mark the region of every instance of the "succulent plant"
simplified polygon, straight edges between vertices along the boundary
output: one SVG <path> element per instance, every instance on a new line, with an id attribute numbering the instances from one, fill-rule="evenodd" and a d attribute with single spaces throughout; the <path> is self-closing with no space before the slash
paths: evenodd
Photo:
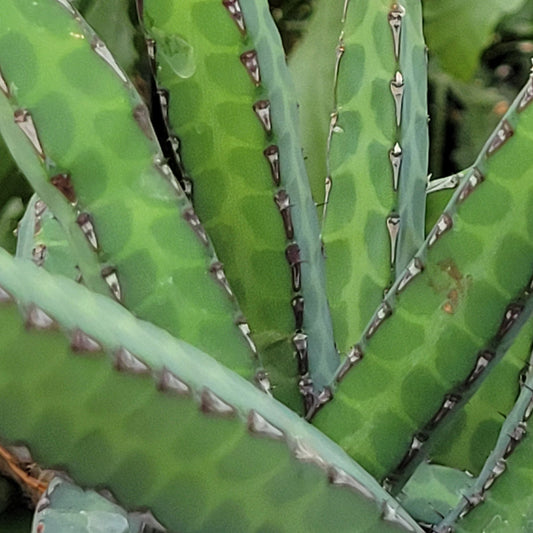
<path id="1" fill-rule="evenodd" d="M 0 502 L 6 506 L 9 477 L 25 489 L 36 504 L 32 531 L 60 531 L 338 531 L 526 531 L 530 527 L 533 504 L 531 442 L 526 427 L 533 408 L 531 361 L 533 293 L 533 74 L 503 116 L 473 163 L 453 176 L 428 180 L 427 57 L 420 0 L 332 0 L 300 3 L 315 12 L 289 66 L 267 0 L 125 0 L 102 4 L 79 0 L 3 0 L 0 22 L 0 181 L 9 185 L 25 177 L 34 192 L 18 225 L 16 254 L 0 249 L 0 468 Z M 444 209 L 425 199 L 439 190 L 448 196 Z"/>

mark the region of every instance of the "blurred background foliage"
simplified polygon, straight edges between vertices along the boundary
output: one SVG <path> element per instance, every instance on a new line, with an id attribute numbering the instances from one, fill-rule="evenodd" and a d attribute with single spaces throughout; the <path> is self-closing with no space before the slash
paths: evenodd
<path id="1" fill-rule="evenodd" d="M 422 0 L 424 9 L 425 35 L 429 50 L 429 108 L 431 147 L 429 171 L 435 179 L 453 174 L 471 165 L 487 137 L 527 79 L 533 55 L 533 1 L 527 0 Z M 137 26 L 134 0 L 71 0 L 102 37 L 133 80 L 142 94 L 148 95 L 150 82 L 141 34 Z M 18 171 L 4 145 L 0 139 L 0 245 L 14 253 L 16 225 L 32 192 Z M 330 0 L 269 0 L 272 14 L 280 30 L 287 55 L 291 54 L 304 34 L 317 2 Z M 0 476 L 0 530 L 11 533 L 29 531 L 31 515 L 18 488 Z M 449 191 L 430 195 L 429 208 L 435 210 L 446 203 Z"/>
<path id="2" fill-rule="evenodd" d="M 422 0 L 424 12 L 424 31 L 429 51 L 430 72 L 429 77 L 429 109 L 432 144 L 429 170 L 435 178 L 452 174 L 470 165 L 509 104 L 527 79 L 533 55 L 533 2 L 525 0 Z M 291 53 L 303 35 L 317 2 L 326 0 L 269 0 L 271 11 L 279 27 L 287 54 Z"/>

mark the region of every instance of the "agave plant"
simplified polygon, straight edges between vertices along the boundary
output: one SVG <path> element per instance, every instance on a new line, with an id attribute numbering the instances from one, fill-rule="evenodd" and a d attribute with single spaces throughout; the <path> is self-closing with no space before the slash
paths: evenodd
<path id="1" fill-rule="evenodd" d="M 531 447 L 525 425 L 533 409 L 533 375 L 530 371 L 533 275 L 533 77 L 528 80 L 470 167 L 452 176 L 428 180 L 427 51 L 423 37 L 421 0 L 332 0 L 317 2 L 308 35 L 291 59 L 292 79 L 267 0 L 143 0 L 108 3 L 104 11 L 91 11 L 83 0 L 3 0 L 0 22 L 0 124 L 3 183 L 13 183 L 23 173 L 34 193 L 18 226 L 16 257 L 0 249 L 0 424 L 2 471 L 19 482 L 37 501 L 32 531 L 309 531 L 526 531 L 531 525 L 533 503 Z M 117 15 L 122 26 L 100 38 L 98 21 Z M 449 191 L 443 211 L 426 202 L 429 191 Z M 113 503 L 86 489 L 104 489 Z"/>

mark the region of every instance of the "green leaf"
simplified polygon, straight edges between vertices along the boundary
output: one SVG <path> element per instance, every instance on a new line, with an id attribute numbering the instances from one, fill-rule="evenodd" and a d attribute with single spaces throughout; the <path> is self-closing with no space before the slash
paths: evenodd
<path id="1" fill-rule="evenodd" d="M 460 499 L 462 490 L 472 484 L 472 477 L 462 471 L 436 464 L 423 463 L 417 469 L 403 491 L 400 500 L 409 513 L 418 520 L 428 523 L 437 523 L 442 515 L 449 512 L 450 508 L 457 504 Z"/>

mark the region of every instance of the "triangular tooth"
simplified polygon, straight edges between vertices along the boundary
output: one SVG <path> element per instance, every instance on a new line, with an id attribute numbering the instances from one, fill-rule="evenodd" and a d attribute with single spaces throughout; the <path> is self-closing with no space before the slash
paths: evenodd
<path id="1" fill-rule="evenodd" d="M 421 432 L 414 435 L 411 441 L 410 447 L 405 453 L 397 467 L 396 466 L 395 472 L 400 474 L 405 471 L 405 470 L 419 454 L 422 448 L 428 437 L 425 433 Z"/>
<path id="2" fill-rule="evenodd" d="M 15 300 L 13 298 L 7 290 L 0 286 L 0 303 L 11 303 Z"/>
<path id="3" fill-rule="evenodd" d="M 250 432 L 255 435 L 268 438 L 275 440 L 285 440 L 285 434 L 278 428 L 272 424 L 256 411 L 252 410 L 248 413 L 247 426 Z"/>
<path id="4" fill-rule="evenodd" d="M 223 4 L 229 13 L 233 21 L 234 21 L 242 35 L 246 35 L 246 27 L 244 18 L 239 1 L 237 0 L 223 0 Z"/>
<path id="5" fill-rule="evenodd" d="M 333 393 L 331 388 L 327 386 L 325 386 L 316 396 L 316 400 L 318 408 L 320 408 L 327 403 L 333 399 Z"/>
<path id="6" fill-rule="evenodd" d="M 51 184 L 59 190 L 72 205 L 76 205 L 77 201 L 76 195 L 70 175 L 66 173 L 61 173 L 54 176 L 50 179 Z"/>
<path id="7" fill-rule="evenodd" d="M 336 486 L 349 488 L 360 494 L 368 499 L 373 500 L 375 499 L 371 491 L 367 488 L 359 481 L 354 477 L 350 475 L 340 468 L 331 465 L 328 469 L 328 479 L 331 484 Z"/>
<path id="8" fill-rule="evenodd" d="M 15 122 L 30 141 L 42 161 L 45 161 L 45 155 L 32 117 L 28 110 L 24 109 L 19 109 L 14 112 L 14 118 Z"/>
<path id="9" fill-rule="evenodd" d="M 182 396 L 186 396 L 190 395 L 191 391 L 190 387 L 167 368 L 163 368 L 159 378 L 157 386 L 160 391 L 176 394 Z"/>
<path id="10" fill-rule="evenodd" d="M 279 150 L 278 146 L 274 145 L 270 145 L 263 151 L 264 155 L 268 161 L 270 166 L 272 179 L 275 185 L 279 187 L 281 179 L 280 173 Z"/>
<path id="11" fill-rule="evenodd" d="M 285 251 L 286 259 L 291 269 L 292 281 L 292 287 L 295 292 L 301 291 L 301 262 L 302 262 L 299 245 L 295 243 L 292 243 L 287 246 Z"/>
<path id="12" fill-rule="evenodd" d="M 35 264 L 40 267 L 42 267 L 45 261 L 47 253 L 47 247 L 43 244 L 37 244 L 32 250 L 32 259 Z"/>
<path id="13" fill-rule="evenodd" d="M 115 268 L 111 266 L 107 266 L 101 269 L 101 274 L 104 280 L 110 289 L 113 295 L 118 302 L 122 302 L 122 290 L 119 281 L 117 272 Z"/>
<path id="14" fill-rule="evenodd" d="M 153 159 L 154 168 L 163 176 L 170 184 L 179 198 L 185 197 L 185 192 L 179 183 L 172 170 L 166 161 L 159 153 Z M 183 215 L 187 220 L 187 212 Z M 190 209 L 186 211 L 194 211 Z"/>
<path id="15" fill-rule="evenodd" d="M 327 175 L 325 179 L 324 184 L 324 202 L 323 206 L 322 215 L 323 219 L 325 220 L 327 213 L 327 208 L 329 201 L 331 191 L 332 187 L 332 180 L 331 176 Z"/>
<path id="16" fill-rule="evenodd" d="M 274 195 L 274 200 L 279 211 L 282 217 L 286 238 L 291 241 L 294 237 L 294 230 L 290 208 L 291 208 L 290 198 L 285 190 L 281 189 Z"/>
<path id="17" fill-rule="evenodd" d="M 403 152 L 400 145 L 397 141 L 389 153 L 389 156 L 393 172 L 393 188 L 395 191 L 398 190 L 401 165 L 403 156 Z"/>
<path id="18" fill-rule="evenodd" d="M 8 85 L 0 69 L 0 89 L 4 94 L 6 97 L 10 97 L 10 93 Z"/>
<path id="19" fill-rule="evenodd" d="M 390 84 L 390 89 L 395 102 L 396 118 L 396 125 L 399 127 L 401 123 L 401 115 L 404 92 L 405 85 L 403 76 L 401 72 L 397 71 L 394 78 Z"/>
<path id="20" fill-rule="evenodd" d="M 454 409 L 457 404 L 461 399 L 461 396 L 452 393 L 445 395 L 443 402 L 438 410 L 432 418 L 426 425 L 426 430 L 431 431 Z"/>
<path id="21" fill-rule="evenodd" d="M 129 513 L 131 516 L 135 517 L 140 520 L 142 524 L 139 533 L 166 533 L 167 531 L 165 527 L 156 519 L 150 510 L 139 512 L 137 511 Z"/>
<path id="22" fill-rule="evenodd" d="M 300 438 L 296 438 L 293 443 L 292 447 L 292 451 L 296 459 L 302 462 L 314 464 L 323 470 L 327 471 L 328 465 L 324 459 L 312 448 L 303 440 Z"/>
<path id="23" fill-rule="evenodd" d="M 492 470 L 492 474 L 493 474 L 495 478 L 497 478 L 503 474 L 507 468 L 505 459 L 502 458 L 497 461 Z"/>
<path id="24" fill-rule="evenodd" d="M 148 37 L 145 41 L 147 50 L 148 57 L 150 61 L 152 68 L 155 71 L 157 68 L 156 62 L 157 50 L 157 44 L 155 40 Z M 142 5 L 138 10 L 142 17 L 143 11 Z M 137 5 L 142 4 L 143 0 L 137 0 Z"/>
<path id="25" fill-rule="evenodd" d="M 152 125 L 148 108 L 143 104 L 138 104 L 133 111 L 133 116 L 136 122 L 146 137 L 151 141 L 155 141 L 154 132 Z"/>
<path id="26" fill-rule="evenodd" d="M 408 531 L 412 532 L 416 531 L 415 527 L 397 512 L 389 503 L 385 502 L 383 508 L 382 519 L 386 522 L 392 523 L 401 526 Z"/>
<path id="27" fill-rule="evenodd" d="M 377 330 L 383 323 L 386 319 L 390 317 L 392 313 L 392 309 L 388 303 L 384 301 L 379 307 L 376 313 L 374 318 L 370 324 L 365 334 L 366 339 L 370 339 L 374 335 Z"/>
<path id="28" fill-rule="evenodd" d="M 91 42 L 91 46 L 97 55 L 107 63 L 118 76 L 124 84 L 128 84 L 128 79 L 103 41 L 99 38 L 95 36 Z"/>
<path id="29" fill-rule="evenodd" d="M 335 379 L 337 383 L 341 382 L 349 371 L 358 363 L 362 360 L 364 355 L 362 350 L 359 345 L 354 345 L 350 350 L 346 358 L 342 364 L 336 375 Z"/>
<path id="30" fill-rule="evenodd" d="M 483 182 L 485 178 L 481 171 L 476 167 L 474 167 L 472 173 L 462 188 L 458 196 L 458 201 L 462 202 Z"/>
<path id="31" fill-rule="evenodd" d="M 203 388 L 201 396 L 201 409 L 204 413 L 227 417 L 232 417 L 236 415 L 236 409 L 231 405 L 223 400 L 209 389 L 207 388 Z"/>
<path id="32" fill-rule="evenodd" d="M 507 306 L 496 336 L 499 339 L 503 338 L 509 331 L 515 323 L 519 318 L 521 314 L 524 310 L 524 304 L 519 302 L 513 302 Z"/>
<path id="33" fill-rule="evenodd" d="M 505 461 L 513 453 L 517 446 L 523 439 L 527 432 L 527 425 L 525 421 L 521 421 L 513 430 L 510 434 L 508 432 L 509 441 L 506 447 L 502 457 Z"/>
<path id="34" fill-rule="evenodd" d="M 115 354 L 115 360 L 114 365 L 117 370 L 137 374 L 151 374 L 151 369 L 142 361 L 125 348 L 121 347 Z"/>
<path id="35" fill-rule="evenodd" d="M 260 390 L 270 395 L 271 387 L 270 380 L 268 374 L 265 370 L 259 369 L 254 376 L 254 380 Z"/>
<path id="36" fill-rule="evenodd" d="M 189 208 L 184 211 L 183 216 L 184 218 L 205 246 L 209 245 L 209 240 L 206 232 L 198 216 L 192 208 Z"/>
<path id="37" fill-rule="evenodd" d="M 514 133 L 513 128 L 507 119 L 504 119 L 497 130 L 493 136 L 490 142 L 489 146 L 487 150 L 487 157 L 491 156 L 491 155 L 507 142 Z"/>
<path id="38" fill-rule="evenodd" d="M 6 447 L 8 453 L 14 457 L 19 464 L 26 466 L 31 465 L 34 461 L 31 452 L 27 446 L 23 445 L 17 445 L 11 446 Z"/>
<path id="39" fill-rule="evenodd" d="M 81 212 L 77 217 L 76 222 L 84 234 L 89 243 L 95 252 L 98 250 L 98 241 L 96 236 L 94 224 L 91 216 L 89 213 Z"/>
<path id="40" fill-rule="evenodd" d="M 216 280 L 223 288 L 228 295 L 228 296 L 232 297 L 234 296 L 224 271 L 222 262 L 216 261 L 210 265 L 210 271 L 213 275 Z"/>
<path id="41" fill-rule="evenodd" d="M 34 305 L 31 305 L 28 310 L 26 321 L 26 327 L 33 329 L 42 330 L 57 329 L 58 326 L 54 319 L 51 317 L 44 311 L 40 308 Z"/>
<path id="42" fill-rule="evenodd" d="M 272 131 L 271 105 L 269 100 L 260 100 L 253 105 L 253 109 L 261 124 L 265 132 L 270 135 Z"/>
<path id="43" fill-rule="evenodd" d="M 295 321 L 295 330 L 297 331 L 301 330 L 303 326 L 304 312 L 304 308 L 305 304 L 303 296 L 295 296 L 291 301 L 291 305 Z"/>
<path id="44" fill-rule="evenodd" d="M 521 112 L 533 102 L 533 80 L 530 76 L 530 79 L 524 91 L 524 93 L 518 105 L 517 110 L 519 112 Z"/>
<path id="45" fill-rule="evenodd" d="M 494 357 L 494 353 L 487 350 L 484 350 L 478 354 L 477 360 L 474 368 L 464 382 L 465 386 L 469 386 L 478 379 L 480 375 L 484 372 L 487 367 L 489 363 Z"/>
<path id="46" fill-rule="evenodd" d="M 102 352 L 103 349 L 100 343 L 81 330 L 77 328 L 73 333 L 72 337 L 71 346 L 72 350 L 77 353 L 95 353 Z"/>
<path id="47" fill-rule="evenodd" d="M 301 376 L 305 375 L 309 371 L 308 348 L 308 336 L 305 334 L 300 332 L 295 334 L 292 338 L 292 342 L 295 349 L 298 362 L 298 371 Z"/>
<path id="48" fill-rule="evenodd" d="M 304 410 L 306 414 L 306 419 L 309 420 L 315 415 L 318 409 L 318 402 L 315 393 L 314 388 L 314 384 L 313 380 L 309 375 L 309 373 L 304 373 L 301 377 L 298 383 L 298 388 L 303 400 L 304 404 Z"/>
<path id="49" fill-rule="evenodd" d="M 394 3 L 388 15 L 389 24 L 391 28 L 393 39 L 394 53 L 396 61 L 399 61 L 400 51 L 401 36 L 402 26 L 402 19 L 405 14 L 405 8 L 401 5 Z"/>
<path id="50" fill-rule="evenodd" d="M 118 500 L 116 498 L 112 492 L 109 489 L 105 488 L 101 488 L 96 491 L 100 496 L 101 496 L 110 502 L 114 504 L 119 504 Z"/>
<path id="51" fill-rule="evenodd" d="M 256 50 L 249 50 L 240 55 L 240 59 L 242 63 L 245 67 L 253 83 L 257 86 L 259 86 L 261 82 L 261 77 L 257 54 Z"/>
<path id="52" fill-rule="evenodd" d="M 445 233 L 453 227 L 453 220 L 449 214 L 443 213 L 438 220 L 430 234 L 428 238 L 428 247 L 432 247 L 439 238 Z"/>
<path id="53" fill-rule="evenodd" d="M 76 15 L 76 12 L 68 0 L 57 0 L 57 2 L 63 6 L 70 14 L 75 15 Z"/>
<path id="54" fill-rule="evenodd" d="M 163 120 L 168 129 L 170 129 L 169 124 L 169 105 L 170 95 L 169 91 L 163 88 L 157 88 L 156 92 L 162 115 Z"/>
<path id="55" fill-rule="evenodd" d="M 417 257 L 414 257 L 409 263 L 406 268 L 406 270 L 402 277 L 401 277 L 396 290 L 397 294 L 401 292 L 415 277 L 423 271 L 424 266 L 421 260 Z"/>
<path id="56" fill-rule="evenodd" d="M 457 187 L 460 181 L 464 174 L 460 172 L 443 178 L 431 179 L 431 174 L 428 176 L 426 188 L 426 194 L 431 194 L 431 193 L 449 189 L 453 189 Z"/>
<path id="57" fill-rule="evenodd" d="M 257 348 L 251 336 L 251 331 L 248 323 L 242 320 L 237 321 L 237 326 L 244 337 L 254 355 L 257 354 Z"/>
<path id="58" fill-rule="evenodd" d="M 48 208 L 44 201 L 41 198 L 37 199 L 34 205 L 34 213 L 36 218 L 40 217 L 45 213 Z"/>
<path id="59" fill-rule="evenodd" d="M 386 220 L 386 224 L 390 239 L 391 253 L 390 252 L 391 260 L 391 265 L 394 265 L 396 256 L 396 247 L 398 235 L 399 233 L 400 219 L 399 215 L 395 214 L 390 214 Z"/>

